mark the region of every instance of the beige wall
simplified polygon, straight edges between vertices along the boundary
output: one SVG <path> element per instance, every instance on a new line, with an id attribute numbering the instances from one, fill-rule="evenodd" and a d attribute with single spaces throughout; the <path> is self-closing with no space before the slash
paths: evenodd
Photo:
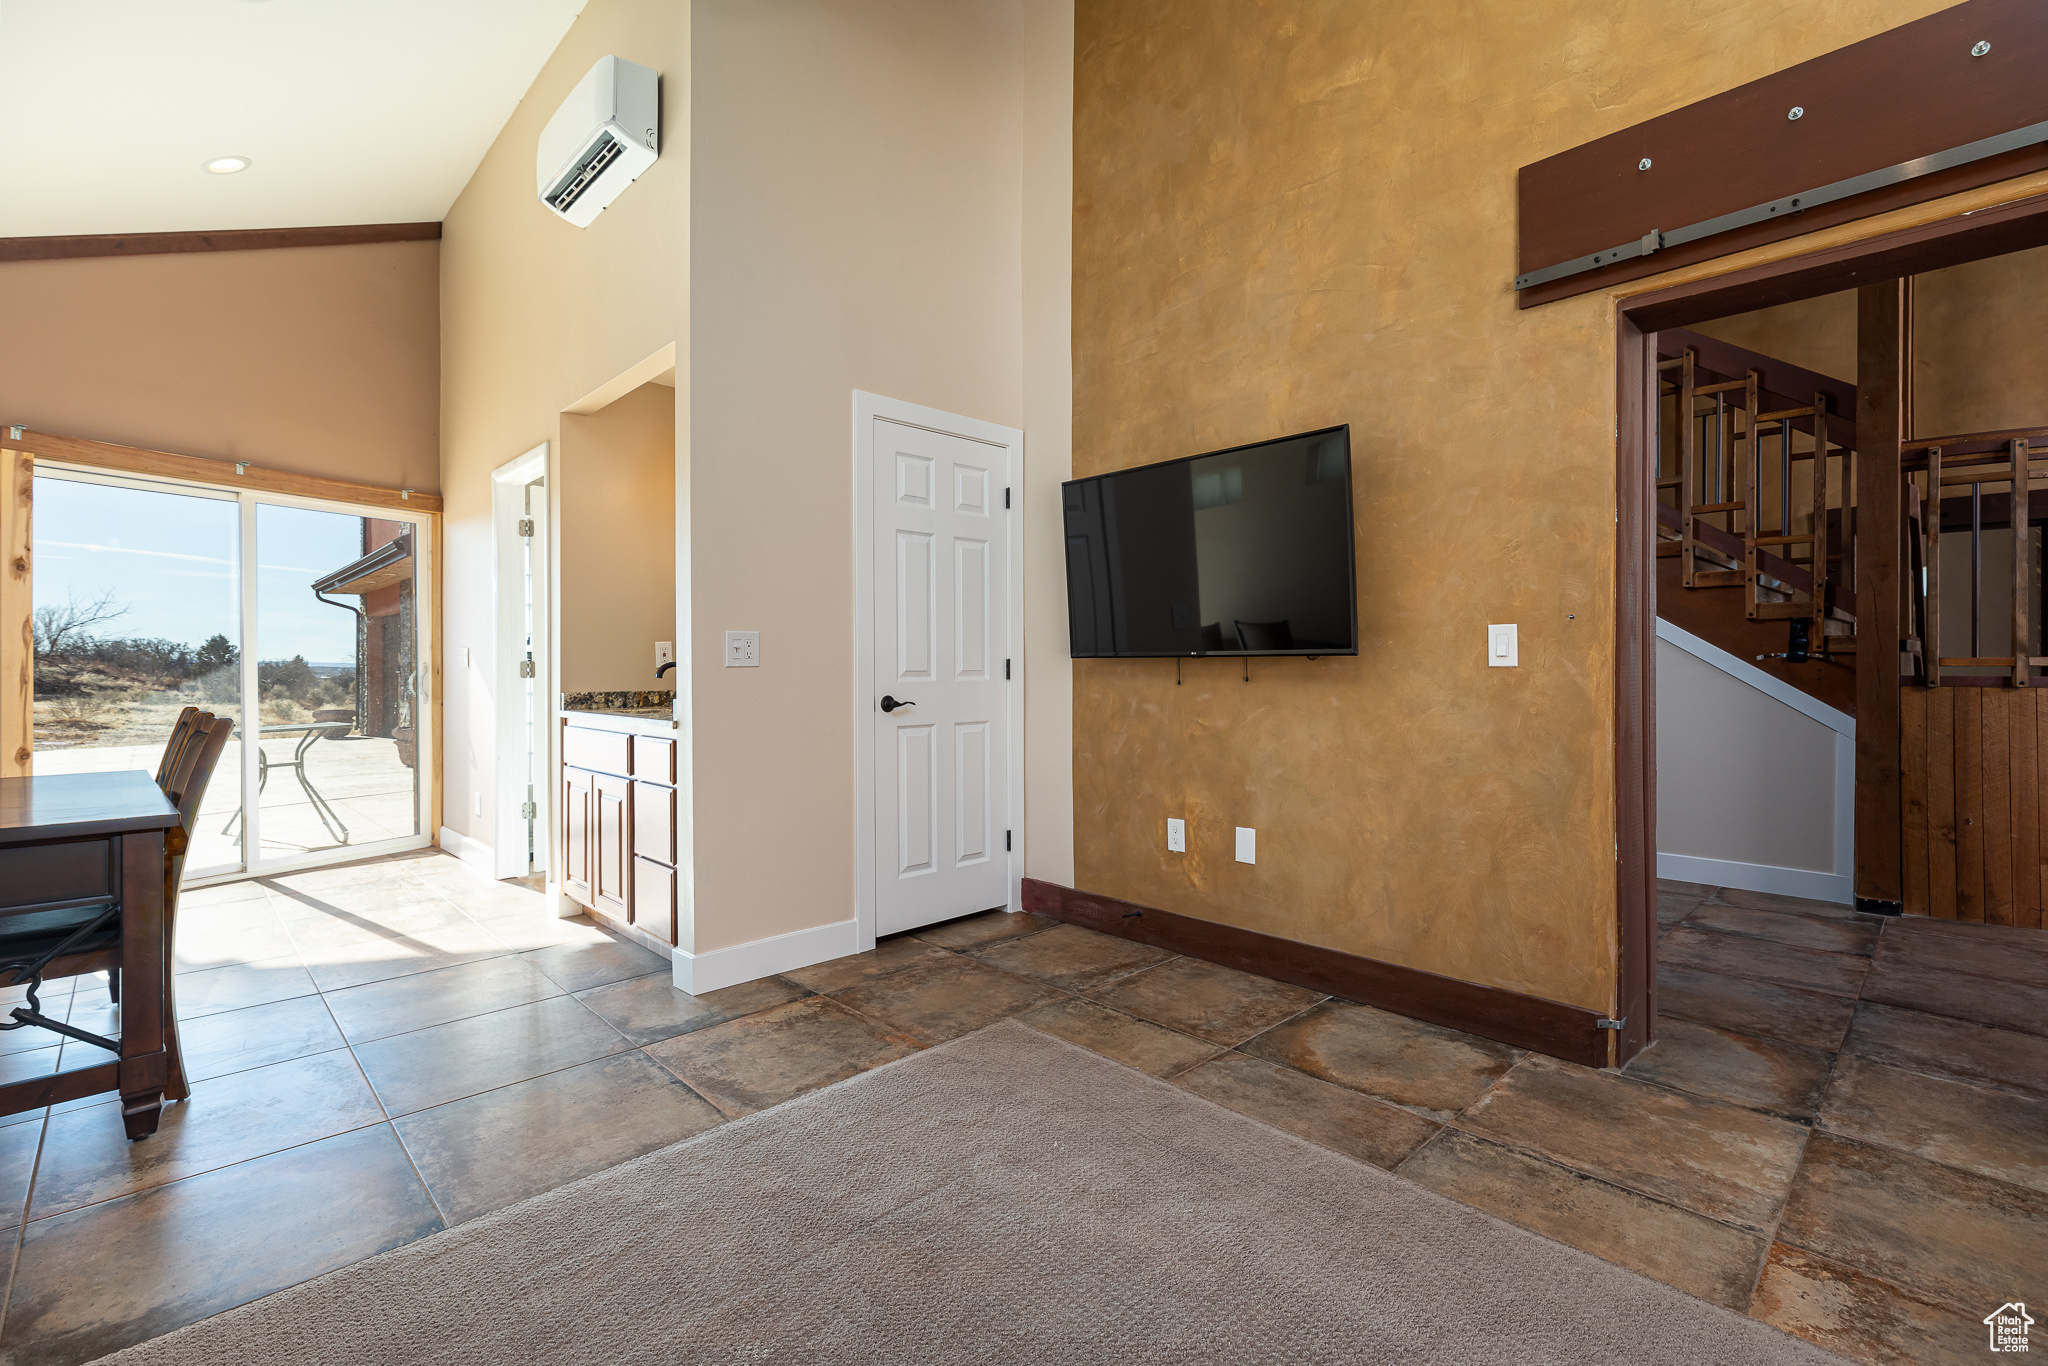
<path id="1" fill-rule="evenodd" d="M 1028 0 L 1023 9 L 1023 353 L 1025 468 L 1022 502 L 1025 534 L 1025 810 L 1023 822 L 1024 873 L 1067 886 L 1074 882 L 1073 671 L 1069 650 L 1060 484 L 1072 476 L 1073 377 L 1072 346 L 1074 0 Z"/>
<path id="2" fill-rule="evenodd" d="M 1667 641 L 1658 640 L 1657 648 L 1658 852 L 1833 874 L 1835 870 L 1836 731 Z"/>
<path id="3" fill-rule="evenodd" d="M 655 677 L 654 642 L 676 639 L 675 394 L 672 387 L 649 382 L 589 415 L 563 415 L 556 497 L 561 601 L 571 608 L 560 617 L 561 691 L 671 690 L 673 682 Z"/>
<path id="4" fill-rule="evenodd" d="M 439 390 L 438 243 L 430 242 L 0 263 L 0 304 L 10 320 L 0 331 L 0 419 L 46 431 L 214 459 L 251 461 L 266 468 L 431 492 L 439 488 Z"/>
<path id="5" fill-rule="evenodd" d="M 666 344 L 675 343 L 679 706 L 689 758 L 683 947 L 697 953 L 852 917 L 854 904 L 853 670 L 851 393 L 858 388 L 1011 426 L 1027 426 L 1025 527 L 1035 505 L 1055 509 L 1066 453 L 1069 111 L 1059 87 L 1071 65 L 1064 8 L 998 0 L 699 0 L 692 6 L 593 0 L 482 165 L 446 222 L 444 404 L 450 563 L 446 609 L 452 660 L 489 633 L 488 471 L 542 440 L 576 442 L 576 420 L 556 416 Z M 604 51 L 656 66 L 664 73 L 664 158 L 582 234 L 554 221 L 532 202 L 532 137 L 570 84 Z M 1051 760 L 1026 772 L 1034 811 L 1056 830 L 1032 861 L 1060 877 L 1069 867 L 1063 590 L 1034 555 L 1027 563 L 1030 645 L 1049 665 L 1030 685 L 1030 741 Z M 476 674 L 448 685 L 449 824 L 488 841 L 493 702 L 490 679 Z M 761 632 L 760 668 L 725 671 L 720 644 L 728 628 Z M 556 479 L 563 561 L 578 553 L 573 462 Z M 558 620 L 585 608 L 571 569 Z M 1028 61 L 1042 78 L 1027 113 L 1022 72 Z M 1027 226 L 1025 176 L 1046 195 Z M 486 793 L 486 816 L 471 819 L 465 788 Z M 1058 557 L 1056 510 L 1045 552 Z"/>
<path id="6" fill-rule="evenodd" d="M 444 556 L 444 704 L 445 823 L 461 834 L 490 844 L 495 831 L 495 697 L 490 472 L 543 442 L 551 442 L 550 501 L 559 551 L 563 412 L 686 337 L 688 298 L 690 7 L 672 0 L 591 0 L 492 146 L 444 221 L 441 276 Z M 599 56 L 615 54 L 659 70 L 663 85 L 662 157 L 587 229 L 554 218 L 535 198 L 534 155 L 538 131 Z M 593 609 L 586 601 L 557 602 L 557 625 Z M 675 422 L 683 428 L 687 393 L 677 391 Z M 547 683 L 548 695 L 562 688 L 559 668 Z M 472 793 L 482 796 L 482 815 L 472 815 Z M 462 666 L 466 646 L 476 664 Z"/>
<path id="7" fill-rule="evenodd" d="M 1942 8 L 1940 0 L 1851 0 L 1819 9 L 1737 0 L 1703 11 L 1616 8 L 1586 0 L 1522 8 L 1419 1 L 1299 0 L 1280 9 L 1251 0 L 1081 0 L 1076 24 L 1075 472 L 1090 474 L 1341 422 L 1353 424 L 1362 648 L 1359 658 L 1256 662 L 1247 686 L 1232 662 L 1195 663 L 1177 688 L 1169 661 L 1079 661 L 1075 667 L 1076 879 L 1085 889 L 1599 1010 L 1614 1002 L 1614 298 L 1597 293 L 1526 311 L 1514 307 L 1516 170 L 1525 164 Z M 1905 220 L 1896 214 L 1627 287 L 1631 293 L 1870 232 Z M 1487 669 L 1482 647 L 1488 622 L 1520 624 L 1521 668 Z M 1259 828 L 1259 864 L 1231 860 L 1231 826 Z M 1163 819 L 1189 817 L 1187 855 L 1164 851 Z"/>
<path id="8" fill-rule="evenodd" d="M 868 691 L 853 671 L 851 393 L 859 389 L 1009 426 L 1023 426 L 1021 5 L 1014 0 L 696 0 L 694 42 L 691 402 L 692 599 L 697 783 L 695 949 L 701 952 L 854 916 L 854 696 Z M 723 631 L 759 630 L 760 668 L 722 668 Z"/>

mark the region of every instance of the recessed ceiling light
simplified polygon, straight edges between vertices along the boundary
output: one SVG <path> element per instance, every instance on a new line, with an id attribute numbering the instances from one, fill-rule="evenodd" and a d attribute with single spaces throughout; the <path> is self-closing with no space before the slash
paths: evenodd
<path id="1" fill-rule="evenodd" d="M 212 159 L 205 163 L 203 169 L 210 173 L 221 175 L 233 174 L 248 169 L 252 163 L 249 158 L 240 156 L 229 156 Z"/>

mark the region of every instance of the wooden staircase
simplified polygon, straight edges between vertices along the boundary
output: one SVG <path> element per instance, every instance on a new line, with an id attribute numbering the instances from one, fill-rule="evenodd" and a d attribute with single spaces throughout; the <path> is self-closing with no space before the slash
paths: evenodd
<path id="1" fill-rule="evenodd" d="M 1700 334 L 1676 328 L 1658 334 L 1658 615 L 1845 712 L 1854 713 L 1855 595 L 1853 484 L 1855 386 Z"/>

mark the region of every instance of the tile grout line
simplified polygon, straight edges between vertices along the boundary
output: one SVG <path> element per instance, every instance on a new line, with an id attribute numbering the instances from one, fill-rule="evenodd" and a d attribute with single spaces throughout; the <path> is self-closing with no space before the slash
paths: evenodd
<path id="1" fill-rule="evenodd" d="M 316 991 L 357 1070 L 359 1078 L 383 1117 L 382 1122 L 390 1131 L 422 1191 L 426 1193 L 443 1229 L 452 1227 L 436 1195 L 393 1122 L 384 1098 L 379 1094 L 356 1053 L 354 1044 L 340 1024 L 324 991 Z"/>
<path id="2" fill-rule="evenodd" d="M 30 1211 L 40 1170 L 43 1149 L 47 1139 L 50 1117 L 50 1108 L 45 1106 L 42 1118 L 37 1122 L 40 1126 L 30 1177 L 23 1195 L 19 1221 L 14 1231 L 6 1284 L 0 1295 L 0 1344 L 5 1342 L 7 1318 L 11 1310 L 12 1293 L 21 1268 Z"/>

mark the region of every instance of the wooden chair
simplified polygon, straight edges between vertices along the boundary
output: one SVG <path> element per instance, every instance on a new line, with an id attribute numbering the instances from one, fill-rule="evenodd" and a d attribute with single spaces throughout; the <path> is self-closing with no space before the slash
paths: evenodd
<path id="1" fill-rule="evenodd" d="M 193 830 L 197 828 L 200 807 L 224 747 L 235 730 L 232 718 L 201 713 L 166 794 L 179 808 L 180 823 L 167 840 L 164 895 L 164 928 L 167 961 L 175 961 L 175 933 L 179 888 Z M 183 1068 L 174 997 L 175 971 L 167 968 L 164 1005 L 169 1072 L 165 1092 L 166 1099 L 181 1100 L 190 1096 Z"/>
<path id="2" fill-rule="evenodd" d="M 169 796 L 171 781 L 188 742 L 193 736 L 197 718 L 207 714 L 195 706 L 185 706 L 177 717 L 155 776 L 156 785 Z M 120 989 L 120 970 L 116 967 L 108 969 L 108 987 L 110 999 L 118 1005 Z"/>
<path id="3" fill-rule="evenodd" d="M 94 903 L 0 918 L 0 974 L 28 987 L 28 1006 L 12 1008 L 13 1028 L 35 1025 L 118 1053 L 117 1043 L 43 1014 L 36 994 L 44 980 L 108 971 L 111 984 L 117 983 L 121 949 L 120 906 Z M 178 808 L 181 823 L 170 832 L 162 874 L 166 965 L 163 1002 L 168 1070 L 164 1098 L 181 1101 L 191 1094 L 183 1069 L 172 988 L 177 894 L 190 838 L 207 786 L 234 726 L 233 719 L 199 712 L 193 716 L 167 778 L 164 792 Z"/>
<path id="4" fill-rule="evenodd" d="M 155 779 L 157 785 L 168 793 L 168 784 L 186 742 L 191 734 L 196 718 L 204 714 L 197 706 L 186 706 L 179 715 L 167 743 Z"/>

